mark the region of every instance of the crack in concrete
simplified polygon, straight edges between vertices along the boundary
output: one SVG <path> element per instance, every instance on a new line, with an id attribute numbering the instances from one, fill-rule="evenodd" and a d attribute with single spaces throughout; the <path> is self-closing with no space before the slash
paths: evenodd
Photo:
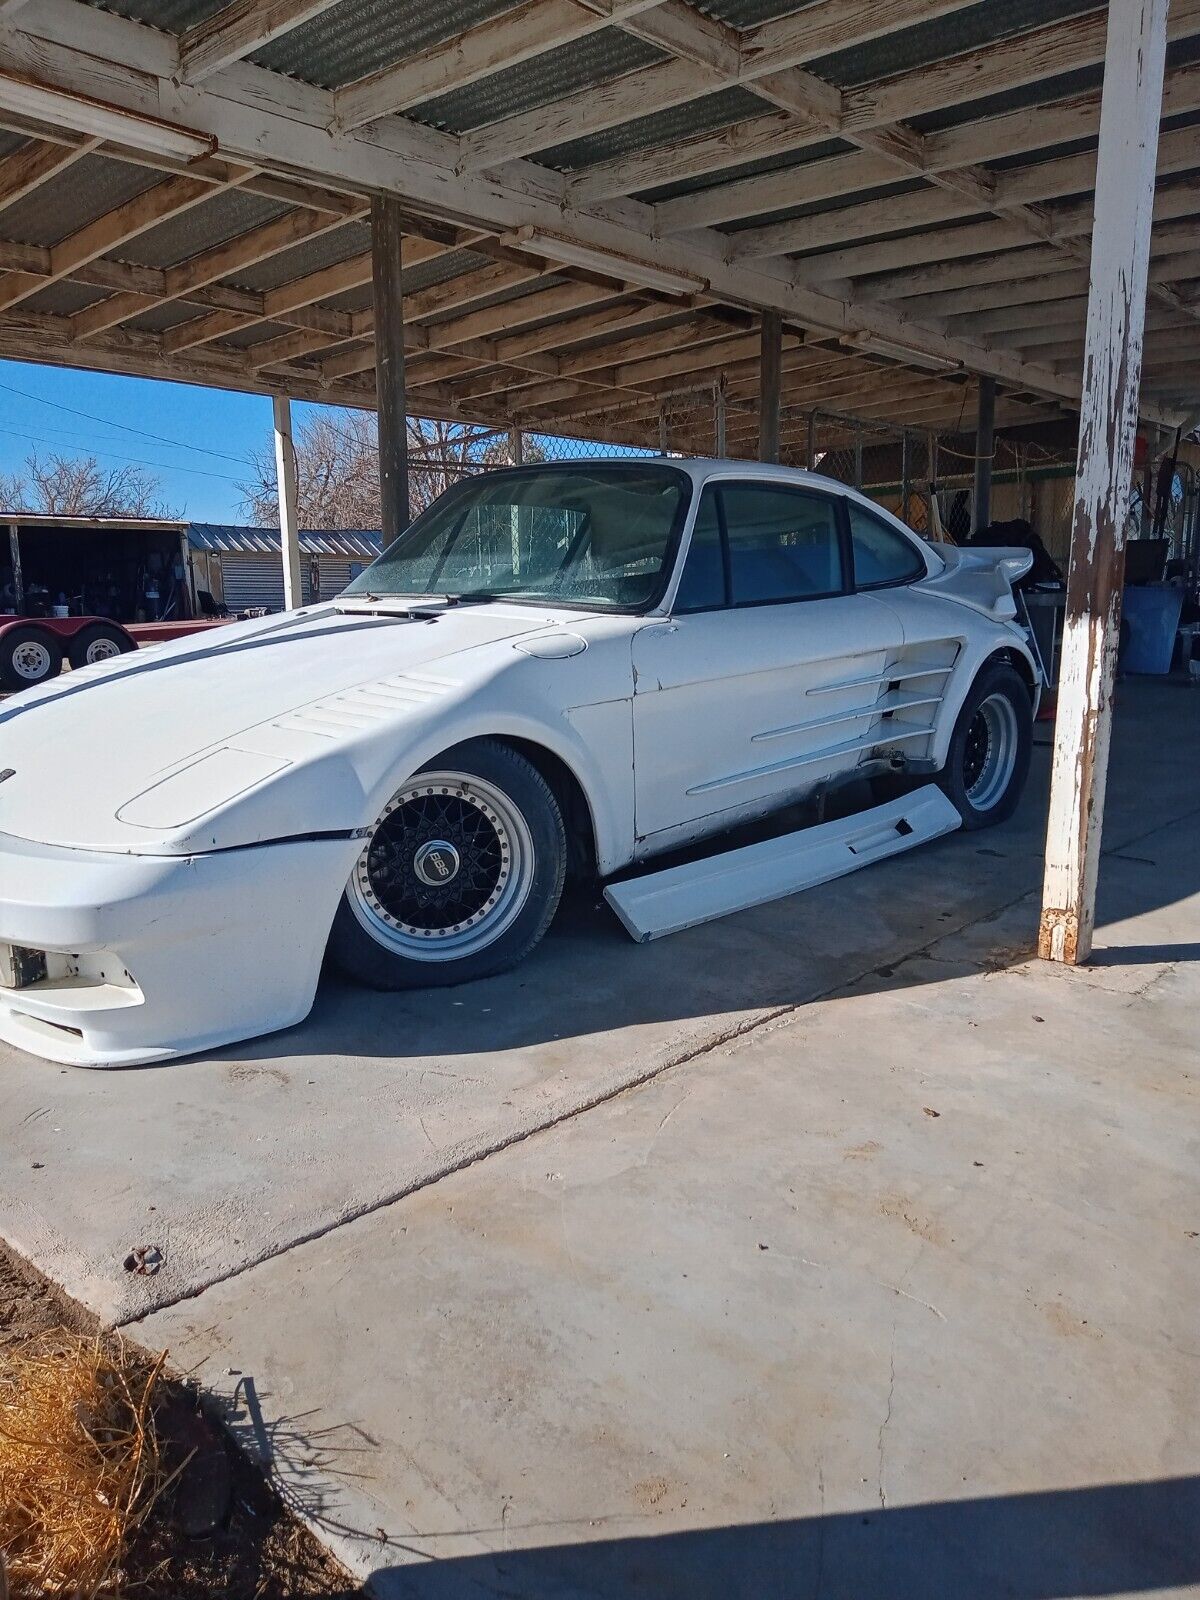
<path id="1" fill-rule="evenodd" d="M 677 1068 L 686 1065 L 823 1001 L 844 996 L 878 972 L 879 960 L 851 977 L 799 1001 L 779 1005 L 750 1017 L 616 1085 L 600 1090 L 581 1104 L 563 1110 L 530 1127 L 513 1130 L 475 1150 L 460 1154 L 438 1171 L 350 1211 L 208 1279 L 194 1287 L 112 1323 L 118 1329 L 138 1325 L 157 1312 L 203 1295 L 208 1289 L 239 1277 L 255 1268 L 395 1204 L 475 1164 L 538 1135 L 546 1133 Z M 940 927 L 923 945 L 885 964 L 896 967 L 924 958 L 938 945 L 972 927 L 1001 919 L 1004 914 L 1041 891 L 1036 887 L 1026 889 L 980 916 L 967 916 L 953 927 Z M 1200 814 L 1200 805 L 1173 819 L 1161 819 L 1134 837 L 1119 841 L 1100 853 L 1104 856 L 1119 851 Z M 965 959 L 963 965 L 984 973 L 987 963 Z"/>
<path id="2" fill-rule="evenodd" d="M 897 1321 L 893 1320 L 891 1334 L 889 1361 L 890 1375 L 886 1411 L 878 1432 L 878 1473 L 877 1484 L 879 1501 L 882 1509 L 887 1509 L 887 1498 L 884 1482 L 885 1451 L 884 1436 L 892 1415 L 896 1379 L 895 1358 L 895 1348 Z"/>

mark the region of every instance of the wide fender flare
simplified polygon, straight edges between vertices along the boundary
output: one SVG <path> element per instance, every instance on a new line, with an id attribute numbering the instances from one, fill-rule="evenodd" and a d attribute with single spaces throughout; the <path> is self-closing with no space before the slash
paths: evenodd
<path id="1" fill-rule="evenodd" d="M 962 651 L 949 681 L 937 732 L 930 753 L 939 768 L 945 764 L 956 723 L 963 706 L 980 673 L 989 665 L 1008 657 L 1019 657 L 1025 663 L 1034 682 L 1032 709 L 1036 717 L 1041 689 L 1041 673 L 1037 662 L 1027 644 L 1015 630 L 1010 637 L 985 640 L 964 639 Z"/>
<path id="2" fill-rule="evenodd" d="M 632 859 L 634 833 L 632 702 L 624 698 L 556 710 L 553 706 L 534 703 L 523 709 L 515 709 L 509 696 L 474 695 L 425 715 L 405 729 L 404 743 L 384 760 L 378 751 L 370 761 L 357 763 L 363 784 L 364 810 L 358 825 L 369 828 L 401 783 L 448 749 L 478 737 L 525 742 L 541 747 L 559 760 L 576 780 L 590 812 L 599 873 L 608 874 Z"/>

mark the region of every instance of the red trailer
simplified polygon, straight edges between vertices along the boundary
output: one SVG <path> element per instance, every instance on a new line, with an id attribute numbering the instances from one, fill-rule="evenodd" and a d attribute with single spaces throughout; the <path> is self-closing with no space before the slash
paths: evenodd
<path id="1" fill-rule="evenodd" d="M 218 619 L 201 614 L 204 602 L 216 609 L 209 595 L 197 592 L 188 543 L 188 524 L 178 519 L 136 519 L 41 516 L 14 513 L 0 516 L 8 525 L 8 539 L 0 544 L 0 689 L 10 691 L 31 687 L 55 676 L 66 662 L 75 669 L 147 644 L 159 642 L 220 624 Z"/>
<path id="2" fill-rule="evenodd" d="M 160 643 L 225 624 L 230 618 L 218 618 L 124 624 L 93 616 L 39 617 L 0 617 L 0 688 L 11 691 L 31 687 L 56 676 L 66 660 L 73 669 L 105 660 L 146 644 Z"/>

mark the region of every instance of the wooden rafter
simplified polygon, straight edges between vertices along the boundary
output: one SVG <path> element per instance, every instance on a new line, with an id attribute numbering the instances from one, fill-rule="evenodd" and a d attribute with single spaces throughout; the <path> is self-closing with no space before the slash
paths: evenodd
<path id="1" fill-rule="evenodd" d="M 427 248 L 444 249 L 470 225 L 492 264 L 410 297 L 412 382 L 434 406 L 497 418 L 527 412 L 568 423 L 658 384 L 743 368 L 747 336 L 732 325 L 673 347 L 668 304 L 629 308 L 620 271 L 534 258 L 523 262 L 485 238 L 528 226 L 605 257 L 674 269 L 704 284 L 692 323 L 772 309 L 814 341 L 794 371 L 822 372 L 832 394 L 901 393 L 891 369 L 949 413 L 962 396 L 956 381 L 861 361 L 843 341 L 870 339 L 994 376 L 1016 389 L 1071 400 L 1079 388 L 1072 360 L 1039 334 L 1072 327 L 1091 218 L 1091 201 L 1065 200 L 1091 187 L 1087 152 L 990 173 L 991 158 L 1094 134 L 1099 101 L 1089 94 L 921 137 L 898 119 L 936 102 L 938 108 L 1098 60 L 1094 12 L 844 94 L 803 69 L 823 53 L 964 7 L 969 0 L 827 0 L 739 34 L 680 0 L 530 0 L 456 42 L 331 94 L 249 65 L 243 57 L 318 10 L 297 0 L 229 5 L 181 41 L 68 0 L 40 0 L 10 26 L 0 17 L 0 67 L 39 71 L 67 85 L 86 59 L 89 91 L 140 110 L 151 81 L 157 113 L 216 138 L 220 153 L 260 167 L 249 182 L 337 197 L 339 216 L 292 213 L 157 275 L 119 278 L 120 262 L 50 253 L 29 270 L 15 263 L 0 284 L 0 311 L 51 281 L 107 272 L 108 298 L 61 322 L 69 337 L 100 359 L 178 364 L 179 376 L 238 371 L 238 385 L 369 396 L 371 315 L 321 303 L 368 280 L 364 256 L 252 296 L 228 279 L 361 211 L 369 191 L 402 192 L 417 228 L 441 215 L 453 226 Z M 801 146 L 836 134 L 859 149 L 803 168 L 732 183 L 655 208 L 629 201 L 592 207 L 589 188 L 600 169 L 566 179 L 521 158 L 581 129 L 617 125 L 658 108 L 646 88 L 684 100 L 737 84 L 775 106 L 744 128 Z M 575 37 L 608 25 L 652 42 L 668 59 L 615 83 L 460 138 L 378 116 L 501 70 L 513 48 L 532 56 L 553 47 L 552 23 Z M 610 352 L 568 350 L 549 318 L 629 320 L 630 334 Z M 720 236 L 710 226 L 823 197 L 849 202 L 834 215 Z M 1198 317 L 1186 271 L 1172 276 L 1166 261 L 1152 277 L 1176 338 Z M 1200 186 L 1185 179 L 1162 186 L 1155 209 L 1160 231 L 1200 214 Z M 174 298 L 196 306 L 199 315 L 152 340 L 119 324 Z M 1198 152 L 1193 131 L 1165 135 L 1161 176 L 1186 171 Z M 1185 67 L 1170 75 L 1166 94 L 1172 111 L 1200 105 L 1200 71 Z M 908 173 L 932 186 L 888 202 L 854 194 Z M 497 306 L 475 303 L 553 271 L 570 279 Z M 1023 264 L 989 274 L 994 294 L 981 305 L 939 299 L 989 287 L 988 252 Z M 1200 33 L 1200 0 L 1173 0 L 1175 34 Z M 287 327 L 245 350 L 221 343 L 261 321 Z M 779 261 L 791 248 L 790 227 L 821 254 Z M 647 151 L 659 183 L 672 151 Z M 689 161 L 712 157 L 707 138 L 689 142 Z M 214 183 L 199 171 L 166 175 L 170 182 Z M 879 236 L 920 225 L 929 231 L 901 240 Z M 328 128 L 364 130 L 329 140 Z"/>
<path id="2" fill-rule="evenodd" d="M 251 54 L 291 30 L 329 10 L 339 0 L 234 0 L 230 4 L 184 33 L 180 45 L 180 68 L 183 81 L 196 83 L 229 64 Z"/>

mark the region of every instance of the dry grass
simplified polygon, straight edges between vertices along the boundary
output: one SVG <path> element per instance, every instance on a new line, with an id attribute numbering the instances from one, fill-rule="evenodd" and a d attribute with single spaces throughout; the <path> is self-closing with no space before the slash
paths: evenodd
<path id="1" fill-rule="evenodd" d="M 59 1336 L 36 1339 L 0 1353 L 0 1591 L 3 1596 L 5 1566 L 10 1597 L 61 1595 L 84 1600 L 121 1591 L 121 1561 L 131 1538 L 166 1485 L 150 1407 L 163 1359 L 150 1363 L 117 1341 Z"/>

